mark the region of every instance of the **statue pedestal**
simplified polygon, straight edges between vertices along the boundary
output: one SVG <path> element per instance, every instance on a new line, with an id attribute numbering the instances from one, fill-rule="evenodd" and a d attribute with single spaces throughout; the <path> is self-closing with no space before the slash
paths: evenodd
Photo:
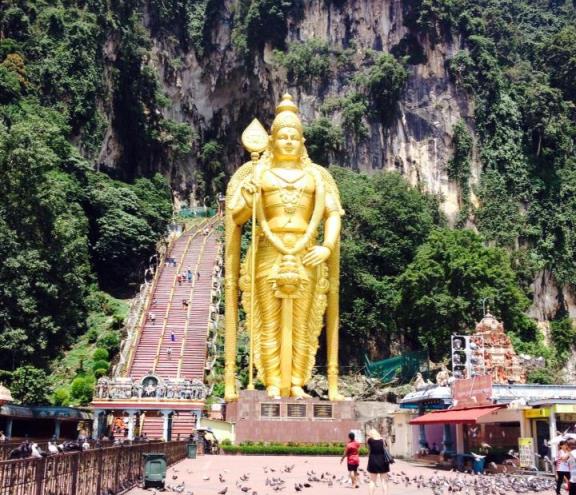
<path id="1" fill-rule="evenodd" d="M 226 409 L 226 420 L 235 423 L 236 443 L 248 441 L 279 442 L 305 442 L 309 443 L 326 442 L 346 442 L 348 433 L 352 430 L 361 430 L 362 423 L 357 417 L 353 401 L 342 401 L 338 402 L 316 399 L 305 399 L 297 400 L 290 398 L 272 399 L 268 398 L 265 391 L 254 391 L 242 390 L 236 402 L 228 403 Z"/>

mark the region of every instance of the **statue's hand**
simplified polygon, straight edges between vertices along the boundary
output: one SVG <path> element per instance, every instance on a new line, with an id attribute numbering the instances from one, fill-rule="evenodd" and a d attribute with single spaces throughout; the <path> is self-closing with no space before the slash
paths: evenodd
<path id="1" fill-rule="evenodd" d="M 305 255 L 302 260 L 305 265 L 315 266 L 327 260 L 331 253 L 330 249 L 324 246 L 317 245 L 311 248 Z"/>
<path id="2" fill-rule="evenodd" d="M 247 205 L 251 208 L 253 200 L 253 196 L 258 190 L 257 185 L 251 180 L 242 184 L 241 189 L 241 193 Z"/>

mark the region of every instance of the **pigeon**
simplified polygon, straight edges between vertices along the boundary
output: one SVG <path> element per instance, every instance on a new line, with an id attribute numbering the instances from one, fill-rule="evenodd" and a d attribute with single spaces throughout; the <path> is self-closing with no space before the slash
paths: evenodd
<path id="1" fill-rule="evenodd" d="M 220 495 L 225 495 L 228 489 L 227 485 L 226 487 L 225 487 L 221 490 L 217 493 Z"/>

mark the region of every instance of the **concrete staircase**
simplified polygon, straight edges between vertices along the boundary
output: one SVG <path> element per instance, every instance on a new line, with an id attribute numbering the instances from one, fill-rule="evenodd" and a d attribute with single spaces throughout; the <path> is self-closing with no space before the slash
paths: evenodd
<path id="1" fill-rule="evenodd" d="M 158 416 L 151 412 L 146 414 L 143 420 L 141 427 L 140 435 L 146 435 L 147 438 L 151 440 L 156 439 L 162 439 L 163 435 L 163 424 L 164 420 L 162 415 Z"/>
<path id="2" fill-rule="evenodd" d="M 207 236 L 201 230 L 184 234 L 175 243 L 169 256 L 176 260 L 176 268 L 168 264 L 162 267 L 154 294 L 152 296 L 153 303 L 149 311 L 155 315 L 155 321 L 147 319 L 141 331 L 131 364 L 128 369 L 128 375 L 135 379 L 140 379 L 151 371 L 164 378 L 179 378 L 203 380 L 206 361 L 206 343 L 209 318 L 209 308 L 211 303 L 212 271 L 216 260 L 217 250 L 216 234 L 212 228 Z M 191 269 L 192 280 L 177 281 L 177 275 Z M 182 301 L 188 301 L 187 306 Z"/>

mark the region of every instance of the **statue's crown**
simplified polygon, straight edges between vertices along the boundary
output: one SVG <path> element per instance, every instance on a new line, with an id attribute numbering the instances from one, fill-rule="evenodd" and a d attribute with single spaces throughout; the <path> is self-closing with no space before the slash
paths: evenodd
<path id="1" fill-rule="evenodd" d="M 276 108 L 276 115 L 271 127 L 272 134 L 274 134 L 280 129 L 284 127 L 288 127 L 296 129 L 302 134 L 303 128 L 300 118 L 298 116 L 299 111 L 297 105 L 293 102 L 293 98 L 289 93 L 284 94 L 280 103 Z"/>

